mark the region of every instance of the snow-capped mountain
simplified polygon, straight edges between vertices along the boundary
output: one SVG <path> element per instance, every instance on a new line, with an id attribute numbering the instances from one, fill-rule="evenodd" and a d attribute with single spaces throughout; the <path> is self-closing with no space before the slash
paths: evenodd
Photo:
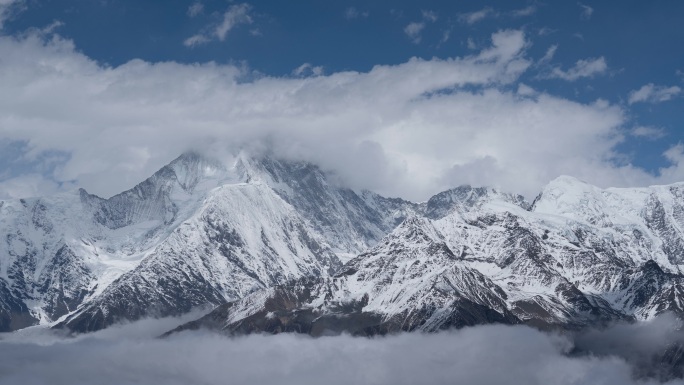
<path id="1" fill-rule="evenodd" d="M 520 197 L 484 188 L 462 187 L 438 194 L 421 207 L 424 218 L 411 217 L 373 248 L 345 264 L 336 276 L 303 285 L 299 282 L 265 290 L 219 308 L 202 319 L 179 328 L 211 327 L 228 332 L 298 330 L 314 334 L 345 331 L 363 334 L 402 330 L 437 330 L 441 328 L 486 322 L 525 323 L 544 328 L 577 328 L 616 320 L 649 319 L 665 311 L 682 312 L 682 280 L 673 247 L 683 238 L 676 231 L 682 224 L 677 214 L 679 186 L 602 190 L 570 177 L 561 177 L 549 184 L 531 206 Z M 297 301 L 277 301 L 284 296 Z M 473 305 L 481 316 L 474 316 Z"/>
<path id="2" fill-rule="evenodd" d="M 0 228 L 6 241 L 0 250 L 0 307 L 0 327 L 6 331 L 40 323 L 48 324 L 56 321 L 80 330 L 100 329 L 118 320 L 183 313 L 196 306 L 213 306 L 237 299 L 255 290 L 306 276 L 327 276 L 341 265 L 339 258 L 351 255 L 377 241 L 416 206 L 401 200 L 384 198 L 369 192 L 358 195 L 351 190 L 330 185 L 317 167 L 301 162 L 286 162 L 240 155 L 224 164 L 189 152 L 178 158 L 132 189 L 108 199 L 102 199 L 83 190 L 47 198 L 0 202 L 1 217 Z M 314 195 L 322 200 L 313 205 L 308 202 Z"/>
<path id="3" fill-rule="evenodd" d="M 63 327 L 80 332 L 102 329 L 120 320 L 133 320 L 148 316 L 178 315 L 200 306 L 217 307 L 213 312 L 183 328 L 209 326 L 230 332 L 294 331 L 318 334 L 345 332 L 371 334 L 403 330 L 434 330 L 489 322 L 524 323 L 544 328 L 575 328 L 622 319 L 649 319 L 665 311 L 683 312 L 682 293 L 684 281 L 678 266 L 684 262 L 684 184 L 630 189 L 600 189 L 570 177 L 560 177 L 546 186 L 532 204 L 519 196 L 487 188 L 458 187 L 438 194 L 419 204 L 348 189 L 332 182 L 316 165 L 242 153 L 222 162 L 188 152 L 134 188 L 105 200 L 81 190 L 50 197 L 0 202 L 0 330 L 7 331 L 38 324 Z"/>

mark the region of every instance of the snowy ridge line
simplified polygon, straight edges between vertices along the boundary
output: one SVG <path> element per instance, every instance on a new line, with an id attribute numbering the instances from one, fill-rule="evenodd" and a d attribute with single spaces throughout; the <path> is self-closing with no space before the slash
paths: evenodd
<path id="1" fill-rule="evenodd" d="M 357 192 L 331 183 L 320 169 L 312 164 L 241 153 L 224 163 L 187 152 L 132 189 L 105 200 L 82 190 L 50 197 L 0 201 L 0 332 L 35 325 L 56 325 L 76 331 L 98 330 L 118 321 L 184 313 L 197 306 L 214 306 L 226 319 L 224 330 L 245 331 L 297 328 L 316 332 L 348 330 L 368 334 L 398 330 L 430 330 L 488 322 L 526 323 L 542 327 L 572 328 L 619 319 L 650 319 L 664 311 L 683 312 L 681 264 L 684 260 L 684 184 L 630 189 L 600 189 L 565 175 L 550 182 L 531 205 L 522 197 L 488 188 L 459 187 L 438 194 L 421 204 L 383 197 L 368 191 Z"/>

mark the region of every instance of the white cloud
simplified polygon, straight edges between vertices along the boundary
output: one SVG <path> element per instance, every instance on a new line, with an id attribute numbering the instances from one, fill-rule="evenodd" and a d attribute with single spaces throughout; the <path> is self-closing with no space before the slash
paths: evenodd
<path id="1" fill-rule="evenodd" d="M 486 7 L 478 11 L 462 14 L 458 16 L 460 21 L 470 25 L 474 24 L 485 19 L 485 18 L 492 17 L 496 16 L 497 14 L 491 7 Z"/>
<path id="2" fill-rule="evenodd" d="M 529 86 L 523 83 L 519 83 L 517 91 L 518 94 L 522 96 L 533 96 L 538 95 L 538 92 Z"/>
<path id="3" fill-rule="evenodd" d="M 442 34 L 442 39 L 440 40 L 440 44 L 446 43 L 450 38 L 451 34 L 451 30 L 446 29 L 448 30 L 444 30 Z"/>
<path id="4" fill-rule="evenodd" d="M 190 37 L 184 40 L 183 44 L 188 47 L 192 47 L 203 44 L 207 43 L 211 40 L 205 36 L 201 34 L 197 34 Z"/>
<path id="5" fill-rule="evenodd" d="M 46 179 L 43 175 L 32 173 L 0 181 L 0 199 L 8 199 L 20 197 L 24 198 L 45 196 L 59 192 L 62 188 L 59 184 L 53 181 Z M 74 185 L 69 184 L 69 187 L 74 188 Z"/>
<path id="6" fill-rule="evenodd" d="M 524 326 L 491 325 L 466 328 L 433 334 L 409 333 L 373 338 L 342 336 L 314 338 L 294 334 L 254 335 L 232 338 L 201 331 L 180 333 L 163 339 L 153 338 L 177 324 L 168 319 L 143 321 L 73 338 L 62 338 L 45 330 L 35 329 L 7 335 L 0 343 L 0 370 L 6 383 L 31 385 L 38 384 L 70 385 L 93 384 L 225 384 L 227 378 L 231 384 L 379 384 L 405 385 L 424 384 L 486 384 L 575 385 L 592 384 L 615 385 L 653 385 L 661 383 L 649 378 L 633 379 L 633 370 L 653 367 L 649 359 L 674 341 L 681 341 L 680 323 L 670 317 L 643 324 L 615 326 L 602 331 L 590 331 L 576 336 L 546 333 Z M 673 380 L 669 385 L 682 385 L 682 380 Z"/>
<path id="7" fill-rule="evenodd" d="M 537 12 L 537 7 L 533 5 L 531 5 L 524 8 L 518 9 L 511 11 L 511 15 L 514 17 L 520 17 L 529 16 Z"/>
<path id="8" fill-rule="evenodd" d="M 197 1 L 189 6 L 187 12 L 187 13 L 189 17 L 195 17 L 202 13 L 204 9 L 204 5 L 201 2 Z"/>
<path id="9" fill-rule="evenodd" d="M 425 20 L 431 22 L 435 22 L 438 18 L 438 16 L 436 12 L 428 10 L 423 10 L 422 12 L 423 20 Z"/>
<path id="10" fill-rule="evenodd" d="M 640 126 L 632 129 L 630 132 L 631 135 L 636 137 L 648 139 L 653 140 L 659 139 L 667 135 L 664 130 L 660 128 L 645 126 Z"/>
<path id="11" fill-rule="evenodd" d="M 608 67 L 604 57 L 598 57 L 600 58 L 584 59 L 578 60 L 573 67 L 567 70 L 563 70 L 557 67 L 552 70 L 546 77 L 551 78 L 557 78 L 569 81 L 574 81 L 581 78 L 592 77 L 606 73 L 608 69 Z"/>
<path id="12" fill-rule="evenodd" d="M 549 28 L 550 27 L 543 27 L 539 29 L 537 33 L 540 36 L 546 36 L 551 34 L 557 32 L 557 30 Z"/>
<path id="13" fill-rule="evenodd" d="M 421 39 L 421 33 L 425 26 L 425 23 L 421 22 L 412 22 L 407 25 L 404 29 L 405 34 L 416 44 L 420 43 Z"/>
<path id="14" fill-rule="evenodd" d="M 314 66 L 309 63 L 305 63 L 293 70 L 292 74 L 296 76 L 304 76 L 308 74 L 315 76 L 319 76 L 323 75 L 323 67 L 321 66 Z"/>
<path id="15" fill-rule="evenodd" d="M 586 20 L 590 19 L 594 12 L 593 8 L 587 5 L 580 3 L 577 4 L 581 7 L 581 12 L 580 17 L 585 20 Z"/>
<path id="16" fill-rule="evenodd" d="M 682 90 L 679 86 L 674 86 L 669 87 L 663 86 L 656 86 L 652 82 L 641 87 L 640 89 L 631 91 L 629 95 L 628 102 L 630 104 L 641 102 L 658 103 L 670 100 L 680 94 Z"/>
<path id="17" fill-rule="evenodd" d="M 412 22 L 407 25 L 404 29 L 405 34 L 411 39 L 414 44 L 418 44 L 421 42 L 422 38 L 421 34 L 427 23 L 434 23 L 438 17 L 437 13 L 430 11 L 422 10 L 422 21 L 418 22 Z"/>
<path id="18" fill-rule="evenodd" d="M 116 67 L 103 66 L 79 52 L 69 40 L 29 35 L 21 39 L 0 36 L 0 140 L 25 142 L 27 154 L 63 153 L 46 178 L 60 182 L 74 181 L 91 192 L 107 197 L 134 186 L 185 150 L 225 151 L 268 143 L 278 155 L 311 161 L 337 173 L 343 182 L 354 188 L 369 188 L 383 194 L 422 201 L 438 191 L 461 184 L 488 185 L 534 197 L 546 182 L 564 173 L 604 186 L 638 185 L 667 182 L 674 171 L 660 178 L 628 164 L 615 166 L 615 147 L 622 139 L 627 118 L 623 107 L 606 103 L 583 104 L 541 92 L 529 96 L 517 84 L 519 77 L 532 65 L 525 52 L 530 44 L 521 31 L 506 30 L 493 34 L 491 44 L 473 55 L 448 59 L 412 59 L 400 65 L 377 65 L 367 72 L 343 72 L 304 77 L 270 77 L 251 74 L 248 69 L 232 65 L 156 63 L 134 60 Z"/>
<path id="19" fill-rule="evenodd" d="M 545 54 L 539 61 L 539 63 L 546 63 L 550 62 L 553 58 L 558 48 L 558 45 L 551 45 L 547 50 Z"/>
<path id="20" fill-rule="evenodd" d="M 225 40 L 227 33 L 240 24 L 251 24 L 253 21 L 250 13 L 251 7 L 249 4 L 243 3 L 244 4 L 233 5 L 224 13 L 223 20 L 216 28 L 214 32 L 220 41 Z"/>
<path id="21" fill-rule="evenodd" d="M 469 37 L 466 42 L 466 44 L 467 48 L 473 50 L 477 49 L 477 45 L 474 40 L 470 37 Z"/>
<path id="22" fill-rule="evenodd" d="M 368 11 L 360 11 L 356 8 L 354 7 L 350 7 L 346 9 L 344 14 L 346 19 L 353 20 L 351 19 L 366 18 L 370 15 Z"/>
<path id="23" fill-rule="evenodd" d="M 4 22 L 11 18 L 17 13 L 23 10 L 25 6 L 25 0 L 0 0 L 0 30 L 2 30 Z"/>
<path id="24" fill-rule="evenodd" d="M 183 44 L 188 47 L 192 47 L 210 42 L 215 39 L 220 41 L 224 41 L 230 31 L 240 25 L 253 23 L 253 18 L 251 14 L 252 7 L 246 3 L 231 5 L 224 13 L 220 22 L 207 26 L 203 31 L 184 40 Z M 201 6 L 201 3 L 194 3 L 188 10 L 189 15 L 194 16 L 192 13 L 196 5 Z M 259 29 L 253 29 L 251 32 L 252 35 L 260 35 Z M 202 11 L 203 7 L 198 10 L 194 10 L 198 12 Z"/>

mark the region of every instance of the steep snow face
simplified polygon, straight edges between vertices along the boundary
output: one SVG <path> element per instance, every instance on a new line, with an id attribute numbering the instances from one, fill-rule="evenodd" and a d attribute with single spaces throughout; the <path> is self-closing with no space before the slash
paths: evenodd
<path id="1" fill-rule="evenodd" d="M 426 218 L 410 217 L 374 247 L 346 264 L 335 277 L 316 280 L 297 281 L 278 287 L 259 291 L 240 300 L 220 307 L 203 319 L 186 326 L 190 328 L 205 326 L 216 328 L 229 332 L 290 331 L 309 333 L 315 335 L 344 332 L 367 335 L 404 330 L 434 331 L 446 328 L 493 322 L 517 323 L 518 319 L 508 310 L 503 290 L 479 272 L 470 268 L 449 249 L 438 232 Z"/>
<path id="2" fill-rule="evenodd" d="M 281 161 L 267 157 L 258 159 L 245 159 L 243 164 L 249 179 L 261 179 L 272 188 L 298 211 L 341 257 L 358 254 L 376 243 L 406 218 L 406 216 L 416 212 L 418 205 L 397 198 L 393 199 L 383 197 L 368 191 L 356 192 L 350 189 L 333 185 L 318 167 L 309 163 Z"/>
<path id="3" fill-rule="evenodd" d="M 308 276 L 325 277 L 341 266 L 339 260 L 309 228 L 293 208 L 262 182 L 222 185 L 211 191 L 203 203 L 201 210 L 184 222 L 167 238 L 136 268 L 124 274 L 94 299 L 85 303 L 81 309 L 66 319 L 65 326 L 77 331 L 90 331 L 105 327 L 120 319 L 134 320 L 147 315 L 175 315 L 190 311 L 193 307 L 219 304 L 238 299 L 254 291 Z"/>
<path id="4" fill-rule="evenodd" d="M 0 233 L 3 239 L 0 243 L 0 280 L 8 290 L 9 302 L 22 304 L 21 310 L 0 310 L 0 323 L 25 326 L 39 322 L 47 323 L 73 311 L 86 297 L 97 295 L 114 280 L 140 263 L 160 241 L 169 236 L 177 225 L 199 208 L 205 193 L 218 185 L 239 179 L 239 175 L 215 162 L 207 160 L 195 154 L 184 154 L 143 182 L 132 189 L 108 199 L 103 199 L 81 190 L 45 198 L 27 199 L 0 202 Z"/>
<path id="5" fill-rule="evenodd" d="M 533 211 L 537 213 L 558 216 L 600 229 L 613 234 L 632 239 L 639 238 L 642 243 L 648 243 L 650 249 L 645 258 L 636 260 L 642 263 L 649 259 L 653 259 L 670 269 L 684 261 L 684 184 L 676 184 L 668 186 L 654 186 L 646 188 L 612 188 L 603 190 L 570 177 L 561 177 L 550 183 L 543 191 L 535 203 Z"/>
<path id="6" fill-rule="evenodd" d="M 474 188 L 466 185 L 442 192 L 430 198 L 425 205 L 424 210 L 425 216 L 431 219 L 439 219 L 453 213 L 461 215 L 466 215 L 471 212 L 476 212 L 486 205 L 495 202 L 500 204 L 516 206 L 526 210 L 530 208 L 529 204 L 522 196 L 504 193 L 498 191 L 494 189 L 482 187 L 478 188 Z"/>
<path id="7" fill-rule="evenodd" d="M 384 315 L 383 318 L 424 330 L 438 330 L 448 325 L 453 326 L 459 323 L 454 321 L 467 313 L 476 313 L 484 309 L 498 313 L 502 319 L 509 316 L 503 290 L 479 272 L 468 267 L 446 244 L 443 237 L 426 218 L 410 217 L 375 247 L 346 264 L 341 271 L 337 290 L 332 292 L 336 301 L 361 300 L 359 295 L 368 296 L 363 311 Z M 487 318 L 484 311 L 481 315 L 483 320 Z"/>
<path id="8" fill-rule="evenodd" d="M 0 281 L 7 290 L 5 307 L 0 307 L 0 315 L 5 325 L 24 326 L 40 322 L 47 323 L 74 311 L 84 300 L 91 300 L 97 297 L 118 278 L 136 268 L 143 260 L 154 255 L 160 245 L 170 242 L 181 225 L 187 226 L 190 219 L 207 209 L 208 202 L 218 205 L 214 191 L 222 186 L 234 186 L 249 180 L 253 183 L 268 179 L 268 174 L 248 165 L 257 162 L 242 153 L 227 165 L 192 153 L 181 156 L 132 189 L 107 199 L 103 199 L 81 190 L 46 198 L 0 202 L 0 232 L 4 241 L 0 244 Z M 332 242 L 308 230 L 304 230 L 310 223 L 304 223 L 299 217 L 295 230 L 290 230 L 289 235 L 311 239 L 311 245 L 323 250 Z M 261 200 L 273 195 L 267 187 L 261 187 L 262 197 L 255 197 L 251 203 L 243 202 L 244 208 L 259 212 L 258 207 L 264 204 Z M 326 259 L 313 268 L 326 271 L 338 264 L 337 259 L 322 251 L 315 254 Z M 282 227 L 284 223 L 270 223 L 262 227 L 270 231 Z M 257 232 L 249 237 L 261 239 L 261 228 L 248 229 Z M 281 248 L 268 254 L 286 255 Z M 310 257 L 311 252 L 301 256 L 300 263 Z M 216 298 L 234 298 L 226 292 Z M 282 271 L 303 270 L 298 266 L 288 268 Z M 186 252 L 177 248 L 176 252 L 182 255 Z M 279 204 L 290 206 L 280 198 Z M 342 252 L 355 252 L 341 247 Z M 296 247 L 290 254 L 300 252 Z M 214 242 L 228 242 L 217 238 Z M 282 246 L 288 250 L 291 245 Z"/>
<path id="9" fill-rule="evenodd" d="M 450 248 L 467 260 L 506 291 L 510 308 L 520 319 L 542 321 L 546 324 L 588 324 L 623 317 L 647 319 L 667 310 L 679 311 L 681 277 L 676 263 L 682 254 L 678 252 L 678 208 L 684 201 L 677 197 L 680 185 L 639 189 L 614 189 L 602 190 L 569 177 L 560 177 L 547 186 L 529 211 L 504 199 L 492 199 L 479 206 L 476 210 L 454 212 L 436 221 L 435 226 L 443 234 Z M 639 272 L 648 264 L 664 269 L 655 288 Z M 648 300 L 633 301 L 634 297 L 644 297 Z"/>
<path id="10" fill-rule="evenodd" d="M 75 309 L 89 291 L 95 278 L 91 266 L 97 262 L 96 257 L 89 260 L 74 254 L 74 246 L 78 247 L 83 238 L 90 238 L 98 235 L 97 226 L 80 205 L 79 194 L 67 193 L 49 198 L 18 200 L 0 202 L 0 288 L 2 299 L 0 299 L 0 330 L 6 331 L 27 326 L 59 316 Z"/>
<path id="11" fill-rule="evenodd" d="M 576 328 L 619 320 L 650 319 L 666 310 L 684 314 L 684 279 L 672 255 L 679 255 L 672 237 L 677 235 L 682 198 L 679 185 L 638 189 L 599 189 L 567 176 L 550 183 L 532 207 L 520 198 L 486 189 L 461 187 L 438 194 L 417 210 L 425 217 L 412 216 L 375 246 L 347 263 L 334 278 L 305 283 L 296 282 L 256 293 L 219 309 L 194 325 L 210 322 L 214 327 L 232 332 L 273 331 L 299 331 L 316 334 L 326 328 L 364 334 L 396 330 L 436 330 L 447 325 L 468 324 L 459 314 L 479 314 L 477 323 L 493 321 L 469 307 L 501 316 L 496 322 L 523 322 L 545 328 Z"/>

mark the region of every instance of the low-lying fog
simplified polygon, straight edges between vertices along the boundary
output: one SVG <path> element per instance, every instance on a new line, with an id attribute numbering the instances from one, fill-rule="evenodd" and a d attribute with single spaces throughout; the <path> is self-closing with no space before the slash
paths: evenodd
<path id="1" fill-rule="evenodd" d="M 377 338 L 358 338 L 347 336 L 313 338 L 292 334 L 247 336 L 230 338 L 206 331 L 186 332 L 162 339 L 156 337 L 184 320 L 178 319 L 146 320 L 68 339 L 45 329 L 31 329 L 0 336 L 0 383 L 5 384 L 256 384 L 589 384 L 660 384 L 656 379 L 635 378 L 633 368 L 651 364 L 652 357 L 674 341 L 682 341 L 681 323 L 671 316 L 663 316 L 651 322 L 633 325 L 618 325 L 603 331 L 593 331 L 573 336 L 544 333 L 528 327 L 495 325 L 474 327 L 434 334 L 409 333 Z M 680 379 L 670 384 L 684 384 Z"/>

